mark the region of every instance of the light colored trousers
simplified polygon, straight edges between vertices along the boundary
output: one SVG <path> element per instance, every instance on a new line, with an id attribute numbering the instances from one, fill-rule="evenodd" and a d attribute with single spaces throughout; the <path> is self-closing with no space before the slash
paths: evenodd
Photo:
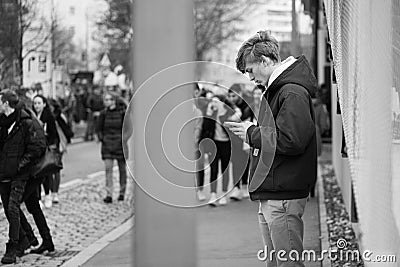
<path id="1" fill-rule="evenodd" d="M 292 261 L 289 256 L 290 251 L 296 250 L 301 259 L 303 249 L 303 237 L 304 229 L 302 217 L 304 213 L 307 198 L 301 198 L 303 199 L 283 200 L 274 200 L 260 201 L 260 205 L 258 214 L 259 218 L 259 224 L 262 235 L 264 245 L 268 254 L 266 262 L 266 267 L 305 267 L 302 261 Z M 285 251 L 284 256 L 277 257 L 279 251 Z M 275 251 L 270 258 L 272 249 Z"/>
<path id="2" fill-rule="evenodd" d="M 108 196 L 112 197 L 113 191 L 113 172 L 114 160 L 112 159 L 106 159 L 104 160 L 106 172 L 106 190 L 107 196 Z M 126 166 L 125 160 L 117 160 L 118 164 L 119 172 L 120 193 L 119 194 L 123 196 L 125 195 L 127 177 Z"/>

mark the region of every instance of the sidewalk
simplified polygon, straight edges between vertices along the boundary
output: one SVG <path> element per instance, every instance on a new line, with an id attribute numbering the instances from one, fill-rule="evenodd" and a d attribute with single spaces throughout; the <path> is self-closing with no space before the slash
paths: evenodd
<path id="1" fill-rule="evenodd" d="M 258 260 L 257 253 L 263 246 L 258 224 L 258 219 L 257 215 L 258 207 L 257 203 L 247 200 L 243 200 L 239 202 L 230 202 L 227 206 L 215 208 L 205 207 L 199 209 L 198 220 L 198 267 L 217 267 L 221 266 L 240 267 L 244 266 L 249 267 L 256 267 L 265 266 L 265 263 Z M 307 204 L 305 213 L 303 217 L 305 225 L 304 238 L 304 249 L 311 249 L 320 252 L 320 239 L 318 202 L 317 198 L 311 198 Z M 317 262 L 304 263 L 308 267 L 321 267 L 321 264 Z"/>
<path id="2" fill-rule="evenodd" d="M 106 267 L 110 266 L 123 267 L 129 267 L 133 266 L 134 260 L 132 256 L 133 254 L 133 235 L 134 231 L 133 228 L 127 232 L 116 240 L 110 244 L 81 266 L 86 267 Z"/>
<path id="3" fill-rule="evenodd" d="M 127 193 L 125 201 L 121 202 L 116 201 L 111 204 L 104 204 L 102 200 L 104 196 L 104 182 L 105 184 L 104 172 L 99 175 L 85 179 L 80 183 L 61 189 L 59 193 L 60 203 L 49 209 L 43 209 L 52 234 L 56 249 L 56 251 L 51 253 L 46 253 L 42 255 L 31 254 L 27 254 L 20 258 L 17 258 L 17 264 L 11 266 L 60 266 L 100 239 L 108 233 L 122 224 L 133 215 L 133 179 L 128 178 L 128 183 Z M 7 241 L 8 227 L 3 211 L 0 211 L 2 215 L 0 215 L 0 254 L 4 255 L 5 245 Z M 35 231 L 36 236 L 41 239 L 31 215 L 25 210 L 25 205 L 21 205 L 24 212 Z M 114 174 L 114 183 L 118 185 L 118 170 Z M 118 195 L 118 186 L 115 187 L 114 197 Z"/>

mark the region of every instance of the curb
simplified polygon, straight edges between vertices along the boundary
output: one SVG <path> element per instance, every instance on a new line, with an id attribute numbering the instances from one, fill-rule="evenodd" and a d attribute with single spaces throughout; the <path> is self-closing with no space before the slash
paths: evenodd
<path id="1" fill-rule="evenodd" d="M 68 190 L 83 183 L 87 183 L 98 177 L 103 176 L 105 176 L 105 171 L 100 171 L 86 175 L 86 179 L 78 178 L 71 180 L 67 182 L 63 183 L 60 184 L 60 192 L 63 191 Z M 118 170 L 118 166 L 114 166 L 113 168 L 113 172 L 119 171 Z"/>
<path id="2" fill-rule="evenodd" d="M 326 210 L 324 194 L 323 179 L 321 174 L 322 172 L 322 167 L 320 163 L 318 163 L 318 178 L 317 176 L 318 182 L 317 181 L 318 187 L 318 197 L 319 205 L 320 231 L 321 239 L 320 237 L 321 243 L 321 251 L 329 251 L 330 246 L 329 241 L 329 233 L 326 221 L 327 221 Z M 331 261 L 326 257 L 325 256 L 321 263 L 321 267 L 331 267 Z"/>
<path id="3" fill-rule="evenodd" d="M 120 226 L 111 231 L 88 247 L 83 250 L 78 254 L 74 257 L 60 266 L 62 267 L 76 267 L 81 266 L 110 244 L 126 233 L 133 227 L 134 221 L 132 216 Z"/>

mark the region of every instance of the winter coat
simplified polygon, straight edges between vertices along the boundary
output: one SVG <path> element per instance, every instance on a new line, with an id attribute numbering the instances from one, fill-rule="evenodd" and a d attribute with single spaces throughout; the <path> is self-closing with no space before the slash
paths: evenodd
<path id="1" fill-rule="evenodd" d="M 102 159 L 115 159 L 119 160 L 124 158 L 122 143 L 122 129 L 125 112 L 125 109 L 117 106 L 116 108 L 112 110 L 108 108 L 101 111 L 99 119 L 98 124 L 97 130 L 99 139 L 102 144 L 101 149 L 101 153 Z"/>
<path id="2" fill-rule="evenodd" d="M 54 145 L 58 147 L 59 143 L 59 138 L 57 130 L 55 123 L 55 119 L 51 111 L 47 108 L 45 108 L 39 118 L 39 119 L 42 123 L 45 130 L 45 132 L 47 140 L 49 146 Z"/>
<path id="3" fill-rule="evenodd" d="M 6 138 L 3 148 L 0 152 L 0 181 L 7 180 L 26 180 L 30 177 L 31 170 L 35 163 L 44 155 L 46 148 L 46 140 L 44 132 L 38 120 L 32 117 L 29 113 L 22 109 L 18 109 L 16 121 L 11 131 Z"/>
<path id="4" fill-rule="evenodd" d="M 260 112 L 258 119 L 258 126 L 251 126 L 247 131 L 247 136 L 251 150 L 251 162 L 249 192 L 252 200 L 283 200 L 303 198 L 308 196 L 311 186 L 315 183 L 317 175 L 317 151 L 315 121 L 314 111 L 310 94 L 316 90 L 317 82 L 305 57 L 301 56 L 292 64 L 288 67 L 270 84 L 261 101 Z M 267 103 L 272 111 L 273 121 L 267 109 Z M 275 130 L 268 127 L 275 124 Z"/>

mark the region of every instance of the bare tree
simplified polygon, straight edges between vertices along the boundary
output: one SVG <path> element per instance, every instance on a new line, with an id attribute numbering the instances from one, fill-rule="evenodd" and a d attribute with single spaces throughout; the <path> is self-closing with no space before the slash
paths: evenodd
<path id="1" fill-rule="evenodd" d="M 104 14 L 102 15 L 97 23 L 98 28 L 98 32 L 96 40 L 100 42 L 104 48 L 105 51 L 109 52 L 111 62 L 113 66 L 118 65 L 122 65 L 126 71 L 126 72 L 129 77 L 131 73 L 132 62 L 131 57 L 126 55 L 131 55 L 133 37 L 132 14 L 132 10 L 133 0 L 105 0 L 108 8 Z"/>
<path id="2" fill-rule="evenodd" d="M 219 47 L 223 41 L 234 39 L 243 29 L 240 25 L 243 21 L 244 17 L 256 8 L 257 0 L 195 0 L 194 16 L 195 16 L 194 26 L 196 46 L 196 60 L 204 60 L 205 53 L 211 49 Z"/>

